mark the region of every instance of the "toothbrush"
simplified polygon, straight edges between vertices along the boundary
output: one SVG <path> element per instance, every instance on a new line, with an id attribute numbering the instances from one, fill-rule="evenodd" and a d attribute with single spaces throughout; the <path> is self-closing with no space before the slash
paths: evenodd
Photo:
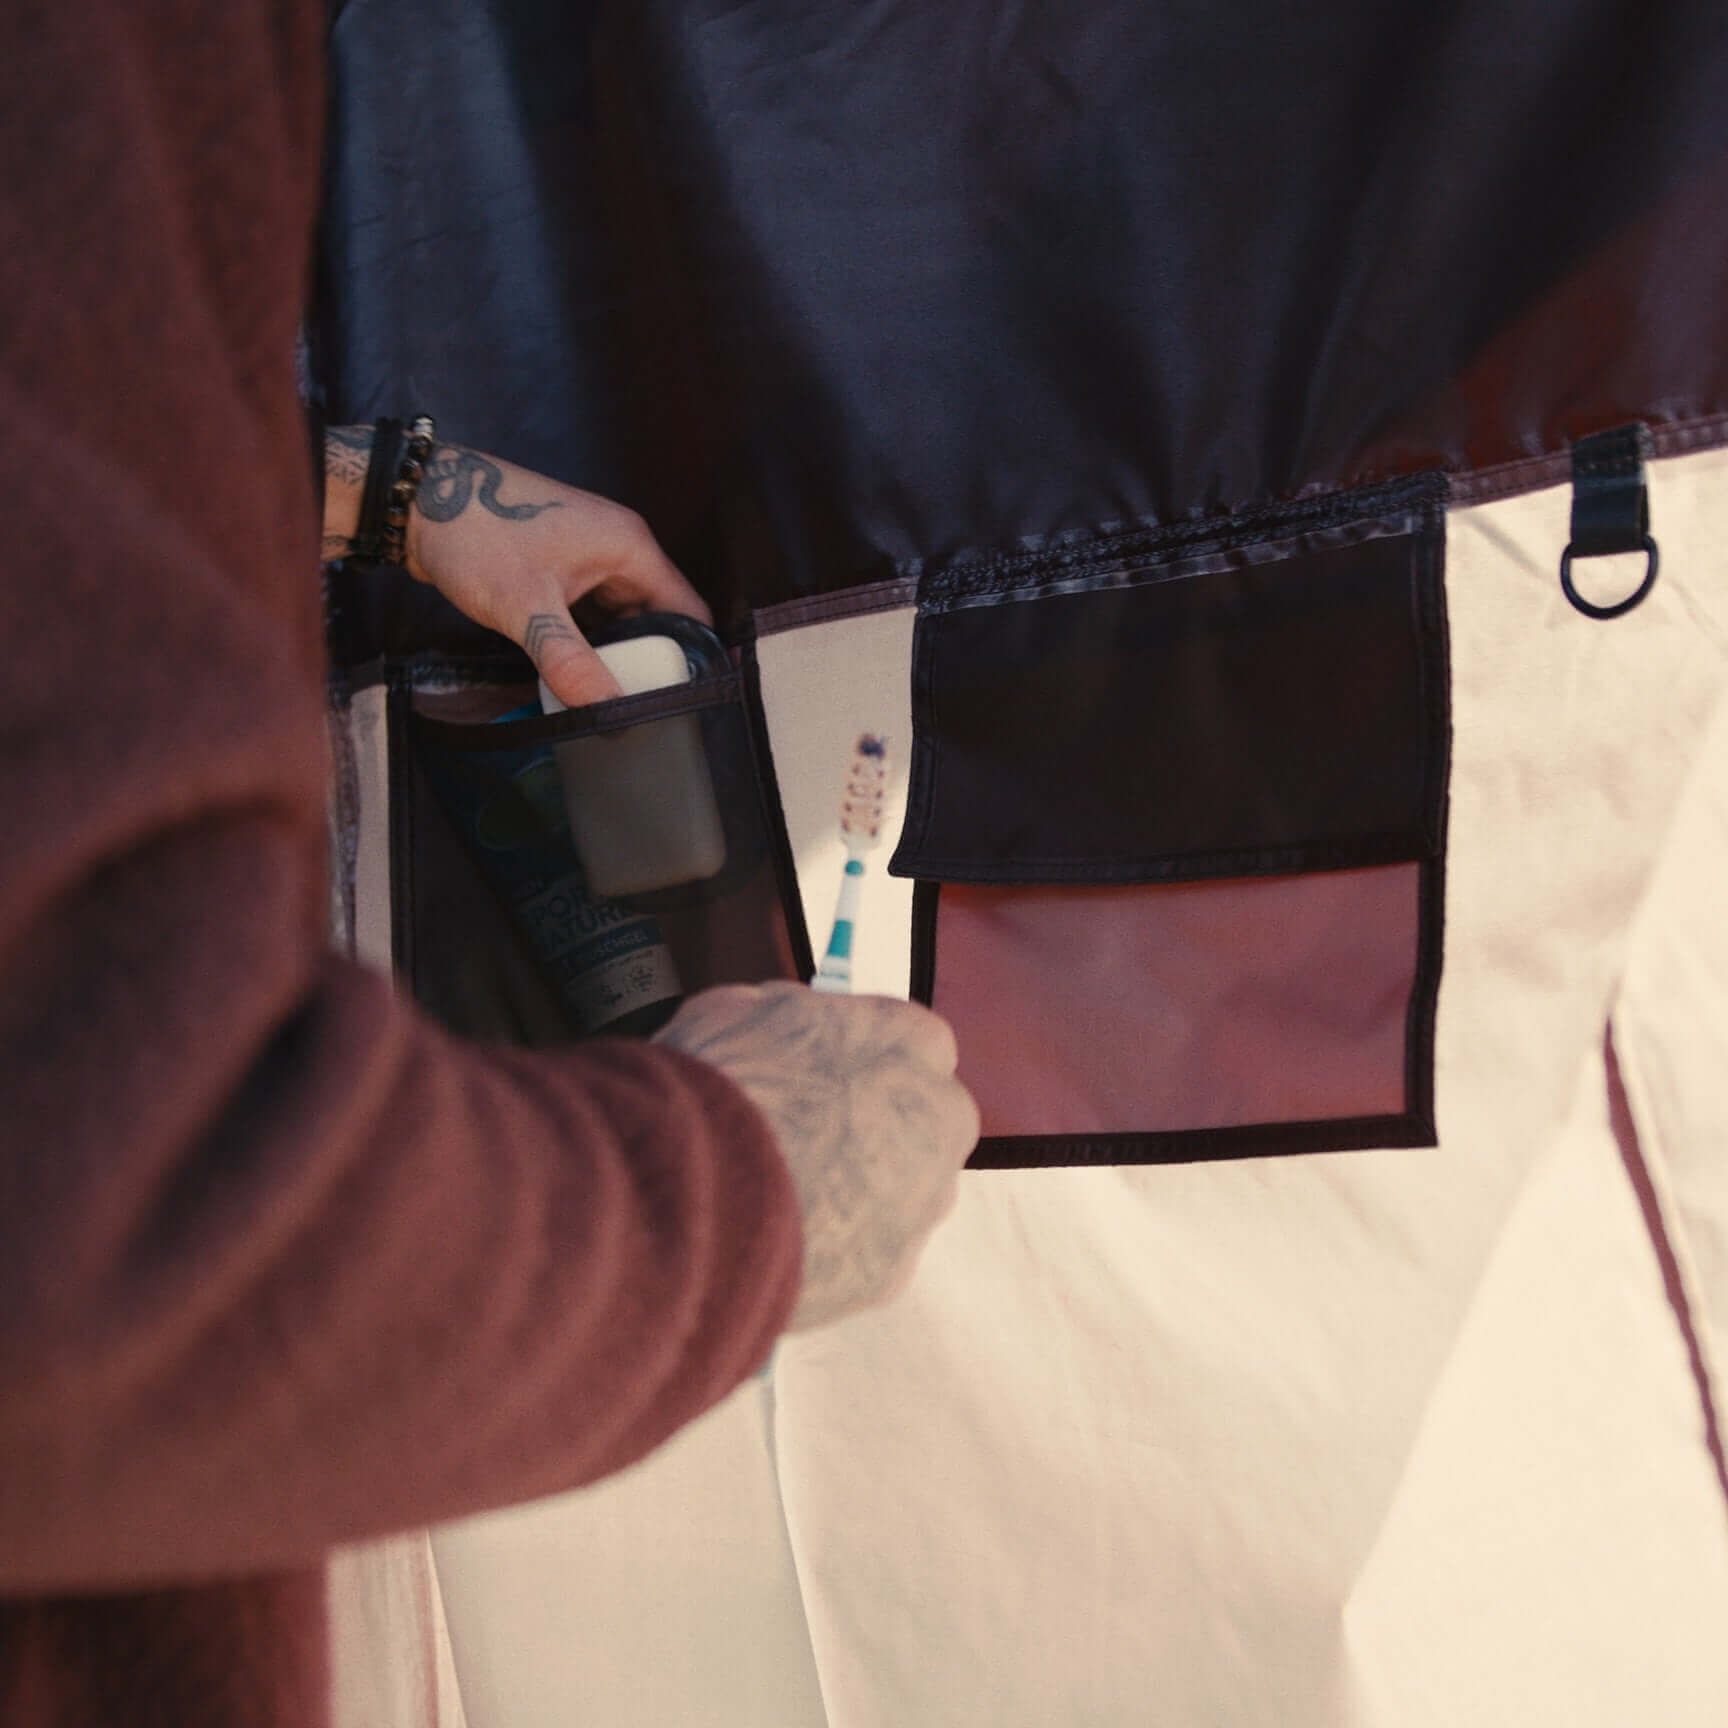
<path id="1" fill-rule="evenodd" d="M 825 993 L 850 993 L 852 940 L 859 902 L 865 854 L 880 844 L 887 778 L 887 740 L 879 735 L 865 733 L 856 742 L 840 807 L 840 832 L 847 854 L 832 931 L 826 951 L 810 984 L 814 990 Z M 775 1450 L 776 1416 L 776 1387 L 774 1377 L 779 1345 L 777 1341 L 756 1376 L 764 1397 L 764 1422 L 771 1453 Z"/>
<path id="2" fill-rule="evenodd" d="M 827 993 L 848 993 L 851 986 L 852 941 L 861 891 L 865 854 L 880 844 L 887 778 L 887 743 L 883 737 L 866 732 L 857 739 L 840 808 L 840 833 L 847 854 L 830 941 L 812 981 L 812 989 Z"/>

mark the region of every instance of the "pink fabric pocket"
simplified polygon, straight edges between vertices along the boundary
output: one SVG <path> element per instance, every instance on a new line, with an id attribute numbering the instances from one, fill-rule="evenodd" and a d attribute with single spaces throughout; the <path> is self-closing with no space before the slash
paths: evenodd
<path id="1" fill-rule="evenodd" d="M 912 669 L 914 741 L 907 822 L 890 869 L 915 878 L 913 992 L 951 1019 L 985 1128 L 975 1165 L 1159 1161 L 1435 1143 L 1431 1058 L 1442 944 L 1449 705 L 1443 578 L 1443 481 L 1431 476 L 1352 494 L 947 568 L 921 577 Z"/>
<path id="2" fill-rule="evenodd" d="M 980 1102 L 986 1134 L 992 1137 L 1164 1133 L 1403 1114 L 1407 1105 L 1406 1042 L 1418 947 L 1420 868 L 1406 864 L 1299 876 L 1168 885 L 1011 887 L 955 885 L 940 890 L 932 1005 L 954 1023 L 962 1055 L 960 1073 Z"/>

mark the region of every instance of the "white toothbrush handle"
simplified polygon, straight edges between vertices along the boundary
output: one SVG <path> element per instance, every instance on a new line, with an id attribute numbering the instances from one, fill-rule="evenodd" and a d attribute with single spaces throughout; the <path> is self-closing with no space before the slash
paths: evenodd
<path id="1" fill-rule="evenodd" d="M 832 931 L 828 945 L 812 981 L 812 988 L 827 993 L 846 993 L 850 992 L 853 933 L 860 899 L 864 865 L 861 856 L 849 854 L 844 868 Z"/>

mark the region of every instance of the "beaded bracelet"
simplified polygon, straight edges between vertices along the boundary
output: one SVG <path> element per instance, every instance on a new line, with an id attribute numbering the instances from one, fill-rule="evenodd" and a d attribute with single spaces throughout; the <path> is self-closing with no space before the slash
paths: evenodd
<path id="1" fill-rule="evenodd" d="M 432 417 L 423 414 L 415 417 L 408 428 L 407 445 L 387 499 L 383 532 L 387 561 L 400 566 L 406 565 L 406 534 L 409 512 L 417 494 L 435 445 L 435 424 Z"/>
<path id="2" fill-rule="evenodd" d="M 409 513 L 435 445 L 435 424 L 431 416 L 419 415 L 409 425 L 406 448 L 397 462 L 403 431 L 401 421 L 385 417 L 376 422 L 357 526 L 352 543 L 353 557 L 403 566 L 406 562 L 406 532 Z"/>

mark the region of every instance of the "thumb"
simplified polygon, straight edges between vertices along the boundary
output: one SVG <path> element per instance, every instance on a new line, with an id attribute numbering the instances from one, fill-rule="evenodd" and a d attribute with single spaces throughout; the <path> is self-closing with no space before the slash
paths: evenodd
<path id="1" fill-rule="evenodd" d="M 539 675 L 553 695 L 568 708 L 581 707 L 622 695 L 622 688 L 577 628 L 565 608 L 554 611 L 537 611 L 528 616 L 517 639 L 535 665 Z"/>

